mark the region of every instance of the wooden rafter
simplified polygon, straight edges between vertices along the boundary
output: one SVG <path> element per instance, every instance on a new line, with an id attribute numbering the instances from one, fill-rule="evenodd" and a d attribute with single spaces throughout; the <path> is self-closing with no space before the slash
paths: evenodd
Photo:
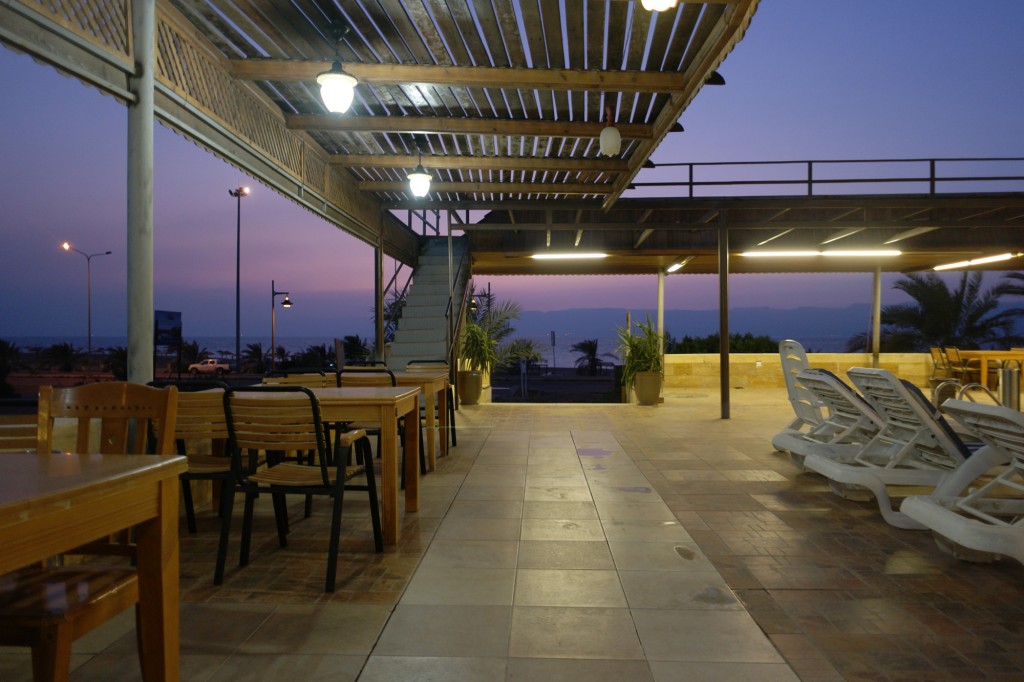
<path id="1" fill-rule="evenodd" d="M 605 195 L 612 191 L 612 185 L 576 183 L 528 183 L 506 182 L 436 182 L 431 183 L 430 194 L 447 192 L 464 193 L 538 194 L 555 195 Z M 403 181 L 361 181 L 357 184 L 361 190 L 379 192 L 408 192 L 408 183 Z"/>
<path id="2" fill-rule="evenodd" d="M 462 170 L 512 170 L 621 172 L 628 169 L 625 160 L 604 157 L 596 159 L 545 158 L 532 157 L 432 155 L 422 157 L 423 164 L 429 168 L 444 168 Z M 420 161 L 420 157 L 412 155 L 380 154 L 337 154 L 331 156 L 330 164 L 348 167 L 365 168 L 392 168 L 415 167 Z"/>
<path id="3" fill-rule="evenodd" d="M 683 91 L 687 84 L 683 74 L 676 72 L 549 69 L 469 66 L 342 63 L 343 69 L 362 84 L 375 85 L 437 85 L 445 87 L 463 87 L 488 88 L 498 85 L 509 88 L 562 91 L 568 90 L 630 92 L 653 94 L 665 94 Z M 313 84 L 317 75 L 331 69 L 331 60 L 305 60 L 245 59 L 231 61 L 231 75 L 240 80 L 261 80 L 281 82 L 307 81 Z"/>
<path id="4" fill-rule="evenodd" d="M 595 122 L 513 119 L 406 116 L 398 117 L 370 116 L 302 115 L 286 115 L 287 128 L 293 130 L 314 130 L 358 132 L 457 134 L 541 136 L 578 138 L 598 138 L 606 124 Z M 623 139 L 652 140 L 654 133 L 652 126 L 644 124 L 623 124 L 616 124 Z"/>

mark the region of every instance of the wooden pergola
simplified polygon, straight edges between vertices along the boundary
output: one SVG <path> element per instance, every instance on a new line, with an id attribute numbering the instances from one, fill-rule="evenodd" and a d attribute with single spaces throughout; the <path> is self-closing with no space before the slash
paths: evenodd
<path id="1" fill-rule="evenodd" d="M 907 256 L 884 265 L 887 270 L 920 270 L 944 259 L 975 256 L 993 249 L 1015 249 L 1024 215 L 1024 194 L 836 197 L 815 196 L 699 198 L 676 191 L 673 199 L 622 199 L 665 136 L 683 134 L 680 119 L 702 88 L 723 84 L 719 68 L 751 24 L 759 0 L 682 1 L 672 10 L 652 14 L 634 0 L 53 0 L 9 0 L 0 5 L 0 41 L 125 102 L 129 111 L 129 376 L 145 381 L 151 376 L 152 320 L 152 122 L 159 121 L 374 248 L 378 265 L 384 256 L 415 266 L 421 239 L 396 217 L 399 209 L 446 214 L 449 227 L 468 233 L 476 273 L 660 273 L 676 261 L 687 260 L 687 272 L 877 270 L 881 265 L 864 261 L 751 261 L 735 255 L 770 239 L 780 248 L 806 248 L 842 238 L 844 247 L 876 246 L 902 234 Z M 344 115 L 327 112 L 315 79 L 335 62 L 358 80 L 352 106 Z M 585 248 L 605 250 L 609 257 L 597 263 L 539 267 L 527 257 L 539 250 Z M 412 197 L 405 177 L 421 161 L 434 179 L 426 199 Z M 621 150 L 602 156 L 597 138 L 611 122 L 621 134 Z M 488 212 L 482 220 L 467 219 L 472 211 Z"/>

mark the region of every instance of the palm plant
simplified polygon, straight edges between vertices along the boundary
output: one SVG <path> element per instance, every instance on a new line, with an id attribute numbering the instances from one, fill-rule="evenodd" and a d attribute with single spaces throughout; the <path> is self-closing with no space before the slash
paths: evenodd
<path id="1" fill-rule="evenodd" d="M 521 305 L 511 301 L 497 301 L 490 292 L 479 291 L 472 294 L 478 305 L 467 312 L 467 318 L 463 327 L 462 356 L 469 364 L 471 369 L 489 371 L 495 367 L 507 364 L 512 358 L 511 345 L 501 343 L 515 331 L 511 321 L 518 319 L 521 312 Z"/>
<path id="2" fill-rule="evenodd" d="M 265 357 L 261 342 L 255 343 L 248 343 L 242 355 L 242 371 L 252 373 L 263 373 L 265 370 Z"/>
<path id="3" fill-rule="evenodd" d="M 17 367 L 20 357 L 20 350 L 17 345 L 4 339 L 0 339 L 0 396 L 6 396 L 14 393 L 14 389 L 7 381 L 8 376 Z"/>
<path id="4" fill-rule="evenodd" d="M 70 343 L 64 342 L 51 345 L 45 352 L 46 357 L 51 366 L 56 366 L 60 371 L 67 372 L 73 371 L 74 368 L 81 355 L 81 351 Z"/>
<path id="5" fill-rule="evenodd" d="M 625 387 L 632 388 L 638 372 L 663 372 L 662 355 L 662 336 L 657 330 L 653 322 L 646 315 L 643 322 L 634 322 L 635 332 L 628 326 L 617 327 L 616 332 L 618 339 L 618 349 L 623 357 L 623 363 L 622 382 Z"/>
<path id="6" fill-rule="evenodd" d="M 923 274 L 911 273 L 896 282 L 893 287 L 911 296 L 913 302 L 884 306 L 881 312 L 881 349 L 890 352 L 927 352 L 930 346 L 977 348 L 989 345 L 1008 345 L 1016 342 L 1012 320 L 997 312 L 1000 297 L 1003 292 L 999 287 L 982 290 L 983 272 L 964 272 L 957 286 L 951 290 L 941 278 L 932 273 Z M 868 335 L 864 333 L 849 338 L 846 349 L 855 353 L 866 349 Z"/>
<path id="7" fill-rule="evenodd" d="M 573 345 L 570 350 L 574 353 L 578 353 L 582 355 L 575 360 L 575 365 L 578 371 L 584 373 L 589 376 L 596 376 L 600 362 L 598 355 L 598 339 L 586 339 Z"/>

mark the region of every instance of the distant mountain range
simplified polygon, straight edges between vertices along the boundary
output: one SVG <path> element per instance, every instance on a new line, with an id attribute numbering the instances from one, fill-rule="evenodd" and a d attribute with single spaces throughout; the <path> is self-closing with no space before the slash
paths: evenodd
<path id="1" fill-rule="evenodd" d="M 824 345 L 842 347 L 850 336 L 869 330 L 870 320 L 870 304 L 855 304 L 844 308 L 804 307 L 791 309 L 782 309 L 762 307 L 734 308 L 730 311 L 729 326 L 731 333 L 750 333 L 754 335 L 767 335 L 776 339 L 795 338 L 818 348 Z M 550 332 L 555 331 L 557 345 L 572 344 L 587 338 L 612 339 L 615 335 L 615 327 L 625 325 L 625 310 L 617 308 L 589 308 L 552 311 L 524 311 L 514 324 L 517 336 L 535 338 L 548 345 Z M 674 309 L 665 311 L 665 329 L 676 339 L 686 336 L 701 337 L 716 333 L 719 325 L 719 314 L 717 310 L 692 310 Z M 656 310 L 631 310 L 633 321 L 642 320 L 646 312 L 654 321 Z"/>

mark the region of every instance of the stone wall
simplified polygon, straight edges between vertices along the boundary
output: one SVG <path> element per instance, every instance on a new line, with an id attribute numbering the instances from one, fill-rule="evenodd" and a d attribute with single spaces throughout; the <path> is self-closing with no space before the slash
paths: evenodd
<path id="1" fill-rule="evenodd" d="M 665 356 L 665 389 L 717 388 L 719 384 L 719 354 L 674 354 Z M 733 388 L 785 388 L 778 353 L 730 353 L 730 383 Z M 879 367 L 886 369 L 924 389 L 929 389 L 928 379 L 933 368 L 929 354 L 911 353 L 881 353 Z M 811 367 L 826 369 L 845 378 L 846 370 L 852 367 L 872 367 L 872 358 L 871 354 L 843 353 L 809 353 L 808 358 Z"/>

